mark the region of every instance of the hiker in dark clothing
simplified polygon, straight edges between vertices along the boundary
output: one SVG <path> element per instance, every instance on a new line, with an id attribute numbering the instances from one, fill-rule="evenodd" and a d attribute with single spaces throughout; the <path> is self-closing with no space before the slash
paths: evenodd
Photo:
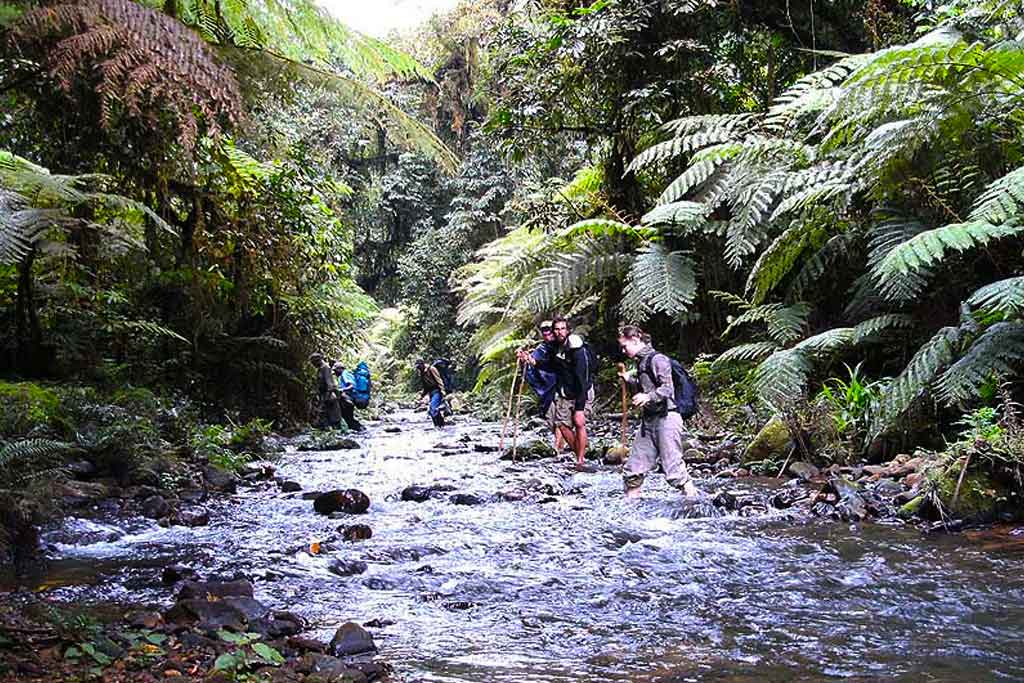
<path id="1" fill-rule="evenodd" d="M 331 429 L 338 428 L 342 421 L 342 414 L 340 409 L 338 384 L 332 372 L 331 367 L 320 353 L 312 353 L 309 359 L 311 363 L 317 370 L 317 380 L 318 394 L 320 402 L 316 427 L 323 429 Z"/>
<path id="2" fill-rule="evenodd" d="M 554 401 L 548 411 L 547 418 L 553 430 L 558 430 L 576 454 L 577 468 L 582 468 L 588 441 L 586 422 L 587 415 L 591 410 L 594 395 L 592 357 L 582 337 L 572 334 L 568 321 L 560 316 L 553 319 L 553 331 L 558 344 L 552 357 L 540 363 L 530 354 L 521 351 L 517 356 L 525 363 L 556 373 L 556 388 Z"/>
<path id="3" fill-rule="evenodd" d="M 429 398 L 428 412 L 435 426 L 442 428 L 445 424 L 446 394 L 444 382 L 436 367 L 427 364 L 422 360 L 417 360 L 415 366 L 421 382 L 422 400 Z"/>
<path id="4" fill-rule="evenodd" d="M 362 431 L 365 427 L 355 418 L 354 413 L 355 406 L 350 393 L 354 387 L 354 378 L 351 372 L 347 371 L 340 361 L 335 363 L 332 369 L 337 383 L 340 395 L 339 400 L 339 404 L 341 415 L 350 431 Z"/>
<path id="5" fill-rule="evenodd" d="M 538 415 L 545 416 L 554 399 L 557 381 L 557 375 L 552 371 L 543 369 L 540 365 L 548 362 L 557 352 L 558 344 L 555 338 L 551 321 L 544 321 L 538 326 L 543 340 L 530 354 L 538 365 L 528 365 L 526 369 L 526 381 L 538 396 Z"/>

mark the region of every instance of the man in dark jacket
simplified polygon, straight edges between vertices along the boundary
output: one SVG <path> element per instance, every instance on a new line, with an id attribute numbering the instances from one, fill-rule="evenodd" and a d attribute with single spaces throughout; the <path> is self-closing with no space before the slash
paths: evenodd
<path id="1" fill-rule="evenodd" d="M 528 365 L 526 369 L 526 380 L 538 397 L 538 415 L 545 416 L 554 399 L 557 381 L 557 375 L 553 372 L 538 366 L 547 362 L 556 354 L 558 347 L 558 343 L 555 338 L 552 321 L 543 321 L 538 328 L 543 341 L 530 353 L 538 365 Z"/>
<path id="2" fill-rule="evenodd" d="M 698 492 L 690 477 L 683 456 L 684 425 L 682 417 L 674 404 L 675 392 L 672 376 L 671 362 L 668 357 L 656 351 L 650 344 L 650 337 L 634 326 L 625 326 L 619 330 L 618 340 L 620 347 L 628 357 L 637 361 L 637 373 L 620 373 L 620 377 L 636 392 L 631 403 L 643 409 L 639 434 L 634 440 L 628 459 L 623 468 L 626 497 L 634 498 L 639 496 L 641 486 L 647 474 L 658 467 L 659 461 L 669 484 L 680 490 L 687 496 L 696 496 Z"/>
<path id="3" fill-rule="evenodd" d="M 435 366 L 429 365 L 422 360 L 417 360 L 415 366 L 421 382 L 422 399 L 426 399 L 429 395 L 429 403 L 428 412 L 435 427 L 443 427 L 445 423 L 444 413 L 446 406 L 446 392 L 443 379 Z"/>
<path id="4" fill-rule="evenodd" d="M 559 431 L 576 455 L 577 468 L 582 468 L 588 442 L 586 419 L 591 410 L 594 396 L 593 383 L 593 368 L 590 354 L 583 339 L 578 335 L 572 334 L 568 321 L 561 316 L 553 319 L 553 333 L 558 344 L 553 356 L 540 363 L 530 354 L 520 351 L 519 358 L 530 365 L 556 373 L 555 398 L 547 414 L 548 420 L 553 429 Z"/>
<path id="5" fill-rule="evenodd" d="M 339 402 L 340 392 L 331 368 L 320 353 L 312 353 L 309 359 L 311 363 L 317 370 L 317 385 L 320 404 L 316 427 L 323 429 L 340 427 L 342 416 Z"/>

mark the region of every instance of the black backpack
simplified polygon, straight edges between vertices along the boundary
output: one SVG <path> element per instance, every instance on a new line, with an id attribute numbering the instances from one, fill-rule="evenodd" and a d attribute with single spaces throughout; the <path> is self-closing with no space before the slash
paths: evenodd
<path id="1" fill-rule="evenodd" d="M 451 393 L 454 389 L 455 383 L 454 374 L 451 361 L 444 358 L 439 358 L 434 361 L 432 365 L 437 369 L 443 381 L 445 393 Z"/>
<path id="2" fill-rule="evenodd" d="M 698 407 L 699 393 L 697 385 L 681 362 L 664 354 L 657 353 L 668 358 L 671 364 L 675 409 L 683 419 L 689 419 L 697 413 Z M 658 379 L 653 370 L 653 355 L 646 364 L 645 370 L 654 383 L 658 385 Z"/>

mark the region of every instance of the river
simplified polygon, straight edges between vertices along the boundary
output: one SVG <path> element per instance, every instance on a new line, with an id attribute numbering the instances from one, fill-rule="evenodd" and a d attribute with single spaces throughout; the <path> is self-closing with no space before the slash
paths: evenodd
<path id="1" fill-rule="evenodd" d="M 279 476 L 300 482 L 306 491 L 356 487 L 373 500 L 368 514 L 337 521 L 316 514 L 301 493 L 282 494 L 272 482 L 208 504 L 212 520 L 207 528 L 161 527 L 144 518 L 71 519 L 47 536 L 52 563 L 41 584 L 55 599 L 170 604 L 173 590 L 159 581 L 163 566 L 183 562 L 205 576 L 243 574 L 255 581 L 257 598 L 269 606 L 298 612 L 312 624 L 312 634 L 328 639 L 341 622 L 381 620 L 373 632 L 382 658 L 395 665 L 398 680 L 439 682 L 784 681 L 963 681 L 1024 680 L 1024 542 L 1010 532 L 926 537 L 912 528 L 827 522 L 785 511 L 706 519 L 680 518 L 678 494 L 654 475 L 638 504 L 623 500 L 619 475 L 611 468 L 576 474 L 563 459 L 511 464 L 471 446 L 497 442 L 497 427 L 466 419 L 438 433 L 422 414 L 398 413 L 360 437 L 361 450 L 285 453 L 277 464 Z M 455 505 L 446 496 L 420 503 L 400 500 L 406 485 L 439 483 L 485 499 L 481 505 Z M 350 523 L 367 523 L 374 531 L 370 540 L 345 543 L 335 529 Z M 328 569 L 339 560 L 365 561 L 365 573 L 341 578 Z M 767 481 L 700 482 L 708 489 L 768 488 Z M 313 541 L 321 541 L 321 553 L 309 552 Z"/>

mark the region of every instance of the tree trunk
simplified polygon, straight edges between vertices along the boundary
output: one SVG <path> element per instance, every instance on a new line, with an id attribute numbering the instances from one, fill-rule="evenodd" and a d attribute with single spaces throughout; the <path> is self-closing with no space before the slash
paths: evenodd
<path id="1" fill-rule="evenodd" d="M 33 247 L 18 266 L 18 280 L 16 296 L 16 368 L 28 374 L 36 374 L 41 356 L 42 333 L 39 323 L 34 296 L 34 286 L 32 271 L 37 251 Z"/>

